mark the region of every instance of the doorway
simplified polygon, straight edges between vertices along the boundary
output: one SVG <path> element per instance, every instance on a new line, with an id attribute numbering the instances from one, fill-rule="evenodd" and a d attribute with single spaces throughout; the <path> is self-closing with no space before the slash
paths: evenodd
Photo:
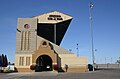
<path id="1" fill-rule="evenodd" d="M 36 61 L 36 67 L 35 72 L 48 71 L 52 71 L 53 70 L 52 67 L 52 60 L 50 56 L 46 55 L 42 55 L 38 57 Z"/>

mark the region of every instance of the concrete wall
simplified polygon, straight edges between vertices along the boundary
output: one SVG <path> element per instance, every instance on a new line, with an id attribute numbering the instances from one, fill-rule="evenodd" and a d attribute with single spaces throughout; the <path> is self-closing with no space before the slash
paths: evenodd
<path id="1" fill-rule="evenodd" d="M 69 65 L 68 66 L 68 72 L 84 72 L 88 71 L 87 64 L 88 66 L 88 57 L 82 57 L 84 56 L 78 57 L 74 54 L 60 54 L 58 55 L 60 58 L 61 63 L 60 61 L 62 69 L 65 71 L 65 64 Z"/>
<path id="2" fill-rule="evenodd" d="M 64 67 L 66 63 L 69 67 L 73 68 L 74 67 L 87 66 L 88 64 L 88 57 L 83 57 L 85 56 L 78 57 L 74 54 L 59 54 L 59 56 L 61 59 L 61 67 Z"/>

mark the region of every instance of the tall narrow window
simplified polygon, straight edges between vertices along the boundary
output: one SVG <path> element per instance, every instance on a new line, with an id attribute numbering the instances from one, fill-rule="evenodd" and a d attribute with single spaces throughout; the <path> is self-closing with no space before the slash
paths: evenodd
<path id="1" fill-rule="evenodd" d="M 30 64 L 30 57 L 26 57 L 26 66 L 29 66 Z"/>
<path id="2" fill-rule="evenodd" d="M 29 47 L 30 41 L 30 31 L 22 31 L 21 34 L 21 50 L 29 50 L 29 49 L 30 45 Z"/>
<path id="3" fill-rule="evenodd" d="M 19 66 L 23 66 L 24 64 L 24 57 L 20 57 L 19 60 Z"/>
<path id="4" fill-rule="evenodd" d="M 30 43 L 29 45 L 30 41 L 30 31 L 28 31 L 28 45 L 27 49 L 29 50 L 30 49 L 29 47 Z"/>
<path id="5" fill-rule="evenodd" d="M 24 32 L 22 30 L 21 35 L 21 50 L 23 50 L 23 34 Z"/>
<path id="6" fill-rule="evenodd" d="M 24 44 L 24 50 L 26 50 L 26 44 L 27 42 L 26 43 L 27 39 L 26 40 L 27 36 L 26 38 L 27 32 L 25 32 Z"/>

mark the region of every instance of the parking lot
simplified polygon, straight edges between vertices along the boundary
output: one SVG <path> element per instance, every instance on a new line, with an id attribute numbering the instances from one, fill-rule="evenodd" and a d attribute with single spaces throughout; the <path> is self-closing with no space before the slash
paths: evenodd
<path id="1" fill-rule="evenodd" d="M 0 73 L 0 79 L 120 79 L 120 69 L 116 69 L 112 70 L 100 70 L 88 72 L 82 73 L 75 72 L 77 73 L 70 72 L 64 73 L 66 72 L 62 73 L 50 72 L 36 72 L 28 73 L 30 72 L 26 73 Z"/>

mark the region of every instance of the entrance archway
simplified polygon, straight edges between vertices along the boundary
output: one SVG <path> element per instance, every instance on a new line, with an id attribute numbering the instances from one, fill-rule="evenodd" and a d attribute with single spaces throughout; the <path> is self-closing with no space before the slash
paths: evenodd
<path id="1" fill-rule="evenodd" d="M 52 60 L 50 56 L 46 55 L 42 55 L 38 57 L 36 61 L 36 67 L 35 71 L 37 72 L 44 71 L 52 71 L 53 70 L 52 67 Z"/>

